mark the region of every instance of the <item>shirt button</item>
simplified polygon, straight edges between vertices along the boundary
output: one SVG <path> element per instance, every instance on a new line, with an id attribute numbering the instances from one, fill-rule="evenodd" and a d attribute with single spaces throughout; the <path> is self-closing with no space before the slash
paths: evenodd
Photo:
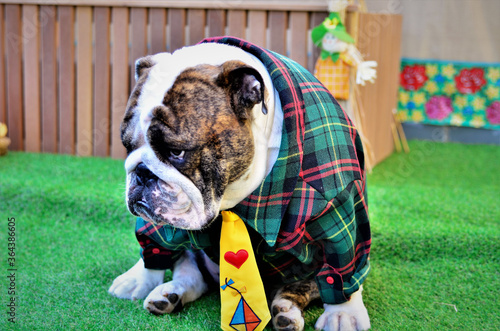
<path id="1" fill-rule="evenodd" d="M 153 254 L 159 254 L 160 253 L 160 249 L 159 248 L 155 248 L 152 250 Z"/>
<path id="2" fill-rule="evenodd" d="M 326 279 L 326 282 L 331 285 L 334 283 L 334 278 L 330 276 L 329 275 Z"/>

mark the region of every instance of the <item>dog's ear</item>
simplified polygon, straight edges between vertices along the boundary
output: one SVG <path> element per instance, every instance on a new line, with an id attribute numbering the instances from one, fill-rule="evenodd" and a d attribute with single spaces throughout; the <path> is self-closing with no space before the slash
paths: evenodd
<path id="1" fill-rule="evenodd" d="M 140 58 L 135 62 L 135 78 L 136 82 L 138 81 L 140 77 L 144 74 L 145 70 L 151 68 L 155 63 L 152 56 L 148 56 Z"/>
<path id="2" fill-rule="evenodd" d="M 263 80 L 258 71 L 252 67 L 240 61 L 228 61 L 221 65 L 221 72 L 216 80 L 218 85 L 226 89 L 229 95 L 232 107 L 237 115 L 241 120 L 245 120 L 250 117 L 252 108 L 257 104 L 262 102 L 262 112 L 267 115 L 267 109 L 265 103 L 265 94 L 266 92 Z"/>

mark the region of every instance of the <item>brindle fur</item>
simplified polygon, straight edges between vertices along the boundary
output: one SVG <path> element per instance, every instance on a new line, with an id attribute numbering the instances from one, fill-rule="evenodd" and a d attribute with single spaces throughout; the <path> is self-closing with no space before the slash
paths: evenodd
<path id="1" fill-rule="evenodd" d="M 304 313 L 303 312 L 306 307 L 313 301 L 320 298 L 319 291 L 316 282 L 313 280 L 305 280 L 285 285 L 277 291 L 272 302 L 271 310 L 272 316 L 272 322 L 276 330 L 285 331 L 299 331 L 303 329 L 298 325 L 297 316 L 294 318 L 290 318 L 290 315 L 286 316 L 290 309 L 288 305 L 279 305 L 285 300 L 289 301 L 291 304 L 299 309 L 301 314 L 300 318 L 303 320 Z"/>
<path id="2" fill-rule="evenodd" d="M 303 280 L 305 281 L 300 281 L 290 284 L 284 286 L 276 293 L 275 298 L 278 297 L 292 301 L 296 306 L 302 310 L 312 301 L 319 298 L 319 291 L 316 282 L 313 280 Z M 273 309 L 273 316 L 274 314 L 274 306 Z"/>

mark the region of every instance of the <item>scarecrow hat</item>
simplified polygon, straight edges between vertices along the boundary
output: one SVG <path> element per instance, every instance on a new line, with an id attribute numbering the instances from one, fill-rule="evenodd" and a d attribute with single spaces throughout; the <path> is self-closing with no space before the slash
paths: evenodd
<path id="1" fill-rule="evenodd" d="M 354 39 L 348 34 L 344 26 L 341 21 L 340 16 L 338 12 L 331 12 L 328 18 L 327 18 L 319 25 L 312 29 L 311 36 L 313 41 L 316 45 L 320 44 L 322 39 L 324 35 L 328 32 L 332 33 L 335 37 L 345 42 L 350 43 L 354 43 Z"/>

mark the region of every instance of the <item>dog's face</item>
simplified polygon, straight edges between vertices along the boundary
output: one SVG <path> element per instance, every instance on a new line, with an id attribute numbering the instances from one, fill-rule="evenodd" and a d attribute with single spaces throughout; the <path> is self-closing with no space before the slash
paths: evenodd
<path id="1" fill-rule="evenodd" d="M 121 137 L 128 154 L 125 166 L 127 171 L 127 202 L 130 212 L 160 225 L 168 224 L 178 228 L 193 230 L 205 228 L 218 215 L 222 199 L 227 186 L 245 175 L 254 157 L 254 141 L 251 126 L 253 108 L 264 101 L 264 84 L 260 75 L 255 69 L 239 61 L 228 61 L 220 65 L 202 64 L 184 69 L 173 77 L 158 66 L 158 57 L 146 57 L 136 63 L 136 86 L 130 97 L 121 127 Z"/>

